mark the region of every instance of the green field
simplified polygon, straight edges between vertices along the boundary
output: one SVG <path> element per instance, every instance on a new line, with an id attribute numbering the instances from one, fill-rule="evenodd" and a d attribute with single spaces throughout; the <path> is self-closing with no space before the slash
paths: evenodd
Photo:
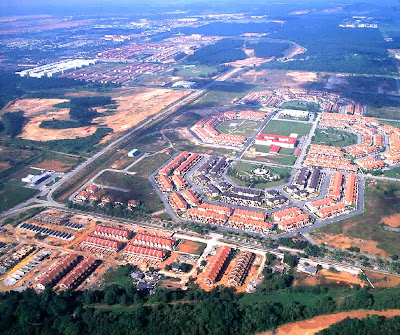
<path id="1" fill-rule="evenodd" d="M 194 67 L 189 67 L 180 69 L 176 74 L 177 76 L 188 77 L 201 77 L 199 78 L 209 77 L 217 74 L 218 73 L 218 69 L 217 67 L 207 66 L 202 66 L 198 65 Z"/>
<path id="2" fill-rule="evenodd" d="M 104 171 L 94 182 L 107 186 L 119 188 L 128 189 L 130 192 L 113 191 L 107 192 L 113 194 L 118 192 L 118 196 L 122 198 L 122 200 L 126 201 L 131 199 L 135 199 L 140 201 L 148 210 L 152 212 L 156 212 L 163 209 L 164 207 L 162 203 L 158 197 L 147 178 L 142 176 L 136 175 L 127 175 L 123 173 L 112 172 L 110 171 Z"/>
<path id="3" fill-rule="evenodd" d="M 399 233 L 384 230 L 379 226 L 383 218 L 400 213 L 400 183 L 396 182 L 382 181 L 377 181 L 371 180 L 366 183 L 365 195 L 364 203 L 365 209 L 363 214 L 341 221 L 330 224 L 315 230 L 316 234 L 320 233 L 341 234 L 353 238 L 359 238 L 378 242 L 378 248 L 384 250 L 390 254 L 395 254 L 400 255 Z"/>
<path id="4" fill-rule="evenodd" d="M 247 137 L 250 137 L 254 135 L 259 128 L 261 124 L 261 122 L 252 121 L 246 120 L 232 120 L 228 121 L 225 121 L 218 125 L 217 130 L 219 130 L 221 133 L 239 135 L 243 135 Z"/>
<path id="5" fill-rule="evenodd" d="M 393 106 L 375 106 L 367 105 L 366 116 L 369 116 L 379 118 L 383 118 L 400 120 L 400 111 L 398 107 Z"/>
<path id="6" fill-rule="evenodd" d="M 287 183 L 290 176 L 291 170 L 287 168 L 267 167 L 271 174 L 279 174 L 281 177 L 281 179 L 276 181 L 269 181 L 260 176 L 256 176 L 251 172 L 262 165 L 239 162 L 232 167 L 228 170 L 228 175 L 231 180 L 237 185 L 243 187 L 248 187 L 260 189 L 263 189 L 285 184 Z"/>
<path id="7" fill-rule="evenodd" d="M 391 125 L 395 127 L 400 128 L 400 121 L 382 121 L 382 123 Z"/>
<path id="8" fill-rule="evenodd" d="M 310 111 L 315 111 L 315 112 L 319 111 L 319 107 L 317 103 L 311 102 L 305 102 L 299 101 L 293 100 L 295 101 L 287 101 L 281 104 L 280 108 L 285 109 L 292 109 Z"/>
<path id="9" fill-rule="evenodd" d="M 396 168 L 391 169 L 383 172 L 383 175 L 386 177 L 395 178 L 400 179 L 400 167 L 396 167 Z"/>
<path id="10" fill-rule="evenodd" d="M 316 129 L 316 130 L 311 143 L 316 144 L 321 144 L 330 146 L 341 147 L 345 147 L 350 145 L 357 144 L 357 135 L 344 131 L 328 129 Z"/>
<path id="11" fill-rule="evenodd" d="M 27 200 L 36 194 L 37 190 L 27 188 L 9 184 L 5 184 L 1 183 L 0 186 L 0 212 L 7 210 Z"/>
<path id="12" fill-rule="evenodd" d="M 136 172 L 136 176 L 144 177 L 148 178 L 151 174 L 168 160 L 173 157 L 172 156 L 172 155 L 164 153 L 158 153 L 151 156 L 145 158 L 140 161 L 132 167 L 129 171 L 132 172 Z"/>
<path id="13" fill-rule="evenodd" d="M 312 125 L 310 124 L 295 122 L 283 121 L 271 120 L 264 128 L 261 133 L 288 136 L 292 133 L 296 133 L 300 137 L 309 134 L 311 129 Z"/>

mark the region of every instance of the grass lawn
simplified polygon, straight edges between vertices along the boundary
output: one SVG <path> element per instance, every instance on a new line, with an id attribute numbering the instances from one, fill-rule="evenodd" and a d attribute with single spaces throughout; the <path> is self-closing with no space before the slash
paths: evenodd
<path id="1" fill-rule="evenodd" d="M 131 287 L 133 282 L 132 278 L 130 276 L 130 266 L 120 266 L 116 268 L 111 268 L 104 274 L 103 278 L 105 282 L 106 285 L 116 284 L 126 288 Z"/>
<path id="2" fill-rule="evenodd" d="M 314 144 L 321 144 L 330 146 L 341 147 L 345 147 L 350 145 L 357 144 L 357 135 L 344 131 L 328 129 L 316 129 L 316 130 L 311 143 Z"/>
<path id="3" fill-rule="evenodd" d="M 364 213 L 345 220 L 333 223 L 317 229 L 315 233 L 343 234 L 348 237 L 355 238 L 359 238 L 378 242 L 377 247 L 391 254 L 400 254 L 399 233 L 395 232 L 391 232 L 381 229 L 379 225 L 384 217 L 394 215 L 400 213 L 400 183 L 396 182 L 369 180 L 366 184 L 364 204 L 365 204 L 365 209 Z"/>
<path id="4" fill-rule="evenodd" d="M 132 172 L 136 172 L 136 176 L 144 177 L 148 178 L 153 172 L 171 158 L 173 158 L 171 154 L 162 153 L 158 153 L 151 156 L 147 157 L 143 159 L 133 166 L 132 167 L 129 171 Z"/>
<path id="5" fill-rule="evenodd" d="M 252 121 L 246 120 L 229 120 L 231 121 L 226 121 L 219 124 L 217 128 L 221 133 L 239 135 L 243 135 L 247 137 L 250 137 L 254 135 L 259 128 L 261 124 L 261 122 Z"/>
<path id="6" fill-rule="evenodd" d="M 288 136 L 292 133 L 296 133 L 299 137 L 306 135 L 310 132 L 312 125 L 303 123 L 283 121 L 271 120 L 264 128 L 261 133 L 270 134 Z"/>
<path id="7" fill-rule="evenodd" d="M 367 108 L 366 112 L 366 116 L 381 118 L 393 119 L 400 120 L 400 111 L 398 107 L 394 107 L 388 106 L 380 107 L 372 106 L 368 105 Z"/>
<path id="8" fill-rule="evenodd" d="M 178 71 L 177 76 L 190 77 L 207 77 L 211 75 L 215 74 L 218 72 L 218 68 L 209 66 L 198 65 L 194 67 L 189 67 L 183 68 Z"/>
<path id="9" fill-rule="evenodd" d="M 318 111 L 319 109 L 319 107 L 317 103 L 311 102 L 305 102 L 299 101 L 293 100 L 295 101 L 287 101 L 281 104 L 280 108 L 285 109 L 292 109 L 310 111 Z"/>
<path id="10" fill-rule="evenodd" d="M 0 186 L 0 212 L 7 210 L 27 200 L 35 195 L 38 191 L 36 190 L 18 186 L 9 184 L 5 184 L 1 183 Z"/>
<path id="11" fill-rule="evenodd" d="M 107 186 L 121 188 L 130 190 L 129 192 L 115 191 L 111 191 L 107 193 L 114 194 L 118 193 L 118 197 L 120 197 L 126 201 L 131 199 L 135 199 L 140 201 L 149 211 L 154 212 L 164 209 L 163 205 L 147 178 L 142 176 L 136 175 L 127 175 L 123 173 L 112 172 L 110 171 L 104 171 L 94 182 Z"/>
<path id="12" fill-rule="evenodd" d="M 262 165 L 239 162 L 234 165 L 234 167 L 228 170 L 228 175 L 231 180 L 237 185 L 243 187 L 250 187 L 259 189 L 263 189 L 285 184 L 287 183 L 290 176 L 291 170 L 287 168 L 267 167 L 271 174 L 279 174 L 281 177 L 281 179 L 276 181 L 271 181 L 265 180 L 261 177 L 256 176 L 251 172 Z"/>
<path id="13" fill-rule="evenodd" d="M 400 167 L 397 167 L 386 171 L 384 171 L 383 175 L 386 177 L 395 178 L 400 179 Z"/>

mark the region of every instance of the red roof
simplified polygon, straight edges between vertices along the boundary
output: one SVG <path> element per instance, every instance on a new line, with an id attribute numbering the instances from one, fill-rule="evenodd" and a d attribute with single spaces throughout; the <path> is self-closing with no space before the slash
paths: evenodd
<path id="1" fill-rule="evenodd" d="M 98 227 L 97 225 L 94 232 L 97 233 L 101 233 L 119 236 L 127 238 L 129 238 L 129 235 L 131 235 L 131 232 L 127 230 L 119 228 L 116 228 L 99 225 Z"/>
<path id="2" fill-rule="evenodd" d="M 256 140 L 261 141 L 270 141 L 279 146 L 281 144 L 295 144 L 297 140 L 297 138 L 288 136 L 277 135 L 271 134 L 259 134 L 256 138 Z"/>
<path id="3" fill-rule="evenodd" d="M 66 289 L 74 287 L 85 275 L 90 268 L 95 265 L 96 260 L 92 258 L 87 258 L 81 262 L 75 269 L 70 272 L 61 280 L 59 285 L 61 290 L 62 289 Z"/>
<path id="4" fill-rule="evenodd" d="M 53 283 L 73 264 L 78 261 L 78 256 L 74 254 L 69 254 L 66 256 L 57 263 L 57 265 L 52 268 L 44 274 L 42 278 L 38 281 L 38 285 L 39 284 L 46 286 Z"/>
<path id="5" fill-rule="evenodd" d="M 100 247 L 105 247 L 113 249 L 119 249 L 121 245 L 121 243 L 114 241 L 106 239 L 96 237 L 92 236 L 87 236 L 84 242 L 96 245 Z"/>
<path id="6" fill-rule="evenodd" d="M 155 236 L 147 234 L 142 233 L 138 233 L 134 238 L 134 241 L 140 241 L 147 242 L 164 246 L 172 247 L 175 243 L 175 239 L 164 237 Z"/>
<path id="7" fill-rule="evenodd" d="M 131 244 L 128 244 L 124 250 L 124 253 L 139 254 L 144 256 L 148 256 L 160 258 L 164 258 L 166 256 L 166 252 L 167 251 L 158 249 L 152 248 Z"/>

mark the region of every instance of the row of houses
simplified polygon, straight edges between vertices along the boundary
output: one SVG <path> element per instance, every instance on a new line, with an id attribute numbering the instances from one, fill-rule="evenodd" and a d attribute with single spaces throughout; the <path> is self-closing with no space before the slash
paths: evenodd
<path id="1" fill-rule="evenodd" d="M 311 144 L 310 148 L 303 165 L 307 167 L 324 168 L 348 172 L 355 172 L 358 170 L 358 166 L 352 163 L 350 159 L 344 158 L 344 153 L 341 148 L 337 147 L 328 146 L 315 144 Z"/>
<path id="2" fill-rule="evenodd" d="M 277 223 L 279 229 L 287 231 L 290 231 L 307 226 L 313 224 L 309 216 L 303 212 L 300 208 L 296 207 L 291 207 L 280 211 L 274 212 L 272 216 L 274 221 Z"/>
<path id="3" fill-rule="evenodd" d="M 231 248 L 227 246 L 220 246 L 217 250 L 216 254 L 213 256 L 212 260 L 208 263 L 204 272 L 203 282 L 207 285 L 211 285 L 215 283 L 218 277 L 221 273 L 221 271 L 228 260 L 231 253 Z"/>
<path id="4" fill-rule="evenodd" d="M 323 173 L 318 169 L 312 169 L 304 167 L 299 170 L 295 174 L 290 185 L 284 187 L 284 191 L 290 195 L 293 198 L 297 200 L 304 200 L 318 195 L 319 191 L 323 178 Z"/>
<path id="5" fill-rule="evenodd" d="M 357 158 L 356 163 L 361 168 L 368 171 L 382 169 L 386 164 L 390 165 L 400 162 L 400 129 L 392 125 L 382 124 L 379 120 L 369 117 L 356 116 L 356 115 L 351 116 L 337 113 L 323 113 L 320 123 L 321 127 L 344 129 L 357 134 L 362 137 L 361 143 L 345 147 L 345 151 L 352 157 Z M 378 154 L 385 147 L 385 142 L 384 135 L 388 136 L 389 149 L 380 155 L 381 158 L 369 156 Z"/>
<path id="6" fill-rule="evenodd" d="M 247 139 L 246 136 L 233 134 L 221 134 L 216 128 L 221 122 L 234 119 L 245 120 L 260 121 L 264 120 L 267 114 L 262 112 L 248 111 L 229 111 L 227 112 L 217 112 L 204 117 L 195 123 L 191 128 L 192 131 L 202 142 L 223 145 L 239 147 L 243 145 Z"/>
<path id="7" fill-rule="evenodd" d="M 251 252 L 247 251 L 240 251 L 236 257 L 234 261 L 233 267 L 228 276 L 227 285 L 234 287 L 239 287 L 243 285 L 253 262 L 255 258 L 255 254 Z"/>
<path id="8" fill-rule="evenodd" d="M 133 210 L 140 205 L 139 201 L 134 199 L 130 200 L 126 203 L 121 199 L 114 199 L 112 195 L 107 194 L 103 194 L 102 189 L 95 185 L 89 185 L 86 189 L 81 191 L 74 197 L 74 201 L 78 203 L 82 203 L 87 202 L 92 203 L 90 204 L 98 203 L 99 206 L 103 207 L 111 203 L 116 206 L 125 206 L 126 204 L 128 210 Z"/>
<path id="9" fill-rule="evenodd" d="M 262 107 L 260 106 L 269 107 L 278 107 L 287 101 L 301 101 L 305 103 L 316 103 L 326 112 L 338 112 L 343 107 L 345 113 L 353 115 L 362 115 L 362 106 L 351 99 L 342 99 L 339 94 L 331 93 L 326 91 L 310 90 L 301 89 L 277 88 L 278 89 L 253 92 L 248 94 L 237 102 L 240 104 Z"/>
<path id="10" fill-rule="evenodd" d="M 185 189 L 188 185 L 188 184 L 184 177 L 187 172 L 201 159 L 200 155 L 196 153 L 191 153 L 184 151 L 174 158 L 166 165 L 160 170 L 156 178 L 156 180 L 160 188 L 164 192 L 172 192 L 174 188 L 178 190 Z"/>

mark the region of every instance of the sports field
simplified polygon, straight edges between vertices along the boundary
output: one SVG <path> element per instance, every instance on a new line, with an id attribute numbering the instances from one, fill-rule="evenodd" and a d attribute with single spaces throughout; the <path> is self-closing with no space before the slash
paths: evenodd
<path id="1" fill-rule="evenodd" d="M 221 132 L 221 133 L 239 135 L 243 135 L 247 137 L 250 137 L 256 133 L 256 132 L 259 128 L 261 124 L 261 122 L 252 121 L 248 120 L 231 120 L 229 121 L 225 121 L 218 125 L 217 130 Z"/>
<path id="2" fill-rule="evenodd" d="M 271 120 L 264 128 L 261 133 L 288 136 L 293 133 L 298 134 L 299 137 L 306 135 L 310 132 L 312 125 L 310 124 L 297 122 L 283 121 Z"/>

